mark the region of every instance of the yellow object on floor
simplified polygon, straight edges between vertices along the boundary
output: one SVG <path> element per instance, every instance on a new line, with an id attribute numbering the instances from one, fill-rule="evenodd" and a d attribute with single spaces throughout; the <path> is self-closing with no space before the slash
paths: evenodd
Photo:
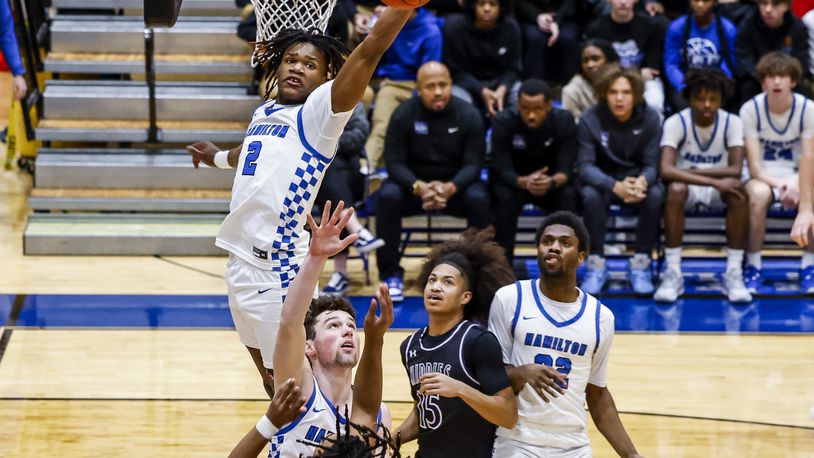
<path id="1" fill-rule="evenodd" d="M 36 155 L 39 144 L 35 139 L 29 139 L 26 131 L 23 113 L 23 105 L 17 100 L 13 100 L 10 106 L 7 135 L 7 147 L 5 165 L 5 170 L 11 170 L 15 157 L 19 156 L 22 158 L 33 159 Z M 36 123 L 36 108 L 32 107 L 29 113 L 32 119 L 32 123 Z"/>

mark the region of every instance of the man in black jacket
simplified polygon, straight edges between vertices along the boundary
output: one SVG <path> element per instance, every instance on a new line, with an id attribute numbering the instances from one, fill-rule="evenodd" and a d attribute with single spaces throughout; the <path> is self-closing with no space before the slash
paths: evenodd
<path id="1" fill-rule="evenodd" d="M 453 91 L 456 96 L 471 102 L 491 116 L 501 111 L 507 103 L 507 96 L 518 78 L 521 70 L 521 36 L 518 25 L 511 17 L 510 0 L 465 0 L 464 5 L 465 14 L 452 16 L 447 19 L 443 30 L 444 61 L 448 66 L 456 86 Z"/>
<path id="2" fill-rule="evenodd" d="M 582 115 L 578 128 L 578 170 L 584 217 L 590 236 L 590 254 L 588 258 L 588 270 L 580 288 L 588 294 L 599 294 L 608 278 L 605 267 L 604 248 L 609 203 L 617 203 L 635 208 L 638 212 L 635 246 L 635 254 L 630 263 L 629 277 L 634 291 L 640 295 L 651 295 L 654 291 L 650 269 L 652 251 L 658 239 L 663 198 L 663 190 L 658 180 L 660 125 L 658 114 L 643 103 L 643 84 L 638 72 L 631 69 L 615 69 L 607 72 L 597 84 L 597 103 Z"/>
<path id="3" fill-rule="evenodd" d="M 507 259 L 512 260 L 519 216 L 525 203 L 530 202 L 548 212 L 555 210 L 576 211 L 576 194 L 571 184 L 577 146 L 575 121 L 569 112 L 552 106 L 551 91 L 543 80 L 531 79 L 524 82 L 520 89 L 518 108 L 510 108 L 497 115 L 492 124 L 492 158 L 491 187 L 495 202 L 495 214 L 496 240 L 506 251 Z"/>
<path id="4" fill-rule="evenodd" d="M 809 54 L 808 32 L 806 26 L 790 12 L 790 0 L 759 0 L 757 11 L 739 27 L 736 40 L 735 52 L 739 70 L 738 86 L 740 102 L 744 102 L 762 91 L 757 71 L 757 63 L 760 58 L 771 51 L 781 51 L 791 55 L 799 61 L 804 71 L 803 80 L 798 82 L 795 90 L 809 98 L 813 95 L 806 81 L 810 79 L 809 68 Z"/>
<path id="5" fill-rule="evenodd" d="M 470 227 L 485 228 L 490 222 L 490 204 L 487 186 L 478 179 L 485 152 L 484 129 L 480 114 L 472 105 L 451 95 L 452 80 L 446 67 L 438 62 L 428 62 L 419 68 L 417 76 L 417 95 L 401 104 L 392 115 L 385 139 L 384 155 L 389 177 L 380 190 L 376 214 L 376 234 L 386 242 L 377 253 L 377 263 L 380 279 L 386 282 L 394 302 L 403 300 L 403 270 L 399 265 L 400 258 L 399 245 L 402 227 L 401 217 L 425 211 L 440 211 L 457 216 L 465 216 Z"/>

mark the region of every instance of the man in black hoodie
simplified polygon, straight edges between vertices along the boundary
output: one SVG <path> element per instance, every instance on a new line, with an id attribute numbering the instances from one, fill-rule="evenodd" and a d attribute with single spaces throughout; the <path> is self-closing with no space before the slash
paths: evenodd
<path id="1" fill-rule="evenodd" d="M 495 240 L 505 249 L 507 258 L 512 261 L 518 220 L 525 203 L 529 202 L 549 212 L 556 210 L 576 211 L 576 193 L 571 183 L 573 174 L 577 145 L 575 120 L 568 111 L 553 107 L 551 91 L 544 81 L 537 79 L 528 79 L 520 86 L 518 107 L 505 110 L 496 116 L 492 123 L 492 163 L 490 184 L 495 201 Z"/>
<path id="2" fill-rule="evenodd" d="M 630 263 L 629 277 L 634 291 L 640 295 L 651 295 L 654 291 L 650 269 L 652 251 L 658 239 L 663 198 L 663 190 L 658 180 L 660 126 L 659 115 L 643 103 L 643 83 L 638 71 L 618 68 L 606 73 L 597 83 L 597 104 L 587 110 L 580 119 L 577 136 L 579 144 L 577 164 L 584 219 L 590 235 L 590 254 L 588 258 L 588 270 L 581 286 L 582 290 L 591 295 L 599 294 L 608 278 L 603 254 L 609 204 L 616 203 L 635 208 L 638 212 L 635 246 L 635 254 Z"/>
<path id="3" fill-rule="evenodd" d="M 456 86 L 453 90 L 454 95 L 475 104 L 478 108 L 493 116 L 502 110 L 506 104 L 508 94 L 517 80 L 521 70 L 521 36 L 518 25 L 511 17 L 510 0 L 464 0 L 464 15 L 450 16 L 446 21 L 443 32 L 444 61 L 448 66 Z"/>
<path id="4" fill-rule="evenodd" d="M 738 78 L 739 96 L 741 104 L 762 91 L 757 71 L 757 63 L 760 58 L 771 51 L 780 51 L 791 55 L 799 61 L 804 71 L 803 80 L 797 83 L 796 91 L 810 98 L 812 94 L 806 81 L 809 80 L 809 56 L 808 31 L 803 23 L 790 12 L 790 0 L 759 0 L 757 11 L 739 27 L 737 35 L 735 48 L 736 60 L 739 66 Z"/>

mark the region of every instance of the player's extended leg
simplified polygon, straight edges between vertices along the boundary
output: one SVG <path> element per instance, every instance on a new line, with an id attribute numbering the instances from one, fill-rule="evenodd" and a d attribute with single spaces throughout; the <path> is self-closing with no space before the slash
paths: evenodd
<path id="1" fill-rule="evenodd" d="M 653 297 L 657 302 L 673 303 L 684 291 L 683 277 L 681 272 L 682 244 L 685 227 L 685 206 L 689 193 L 689 188 L 685 183 L 671 182 L 668 186 L 664 214 L 665 254 L 666 268 L 661 277 L 661 282 Z"/>
<path id="2" fill-rule="evenodd" d="M 746 286 L 751 293 L 756 293 L 761 283 L 761 272 L 762 264 L 760 251 L 765 237 L 766 225 L 765 219 L 767 211 L 773 199 L 772 189 L 767 183 L 752 179 L 745 186 L 749 202 L 749 234 L 747 242 L 747 264 L 744 273 L 744 279 Z"/>
<path id="3" fill-rule="evenodd" d="M 256 348 L 246 347 L 251 356 L 251 357 L 261 376 L 264 388 L 270 399 L 273 398 L 274 392 L 273 370 L 265 368 L 260 350 Z"/>

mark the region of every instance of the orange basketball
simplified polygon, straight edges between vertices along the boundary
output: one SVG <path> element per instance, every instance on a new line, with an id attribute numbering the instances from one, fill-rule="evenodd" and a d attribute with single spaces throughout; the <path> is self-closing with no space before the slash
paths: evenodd
<path id="1" fill-rule="evenodd" d="M 424 5 L 430 1 L 428 0 L 380 0 L 385 4 L 394 8 L 399 9 L 411 9 L 419 7 Z"/>

